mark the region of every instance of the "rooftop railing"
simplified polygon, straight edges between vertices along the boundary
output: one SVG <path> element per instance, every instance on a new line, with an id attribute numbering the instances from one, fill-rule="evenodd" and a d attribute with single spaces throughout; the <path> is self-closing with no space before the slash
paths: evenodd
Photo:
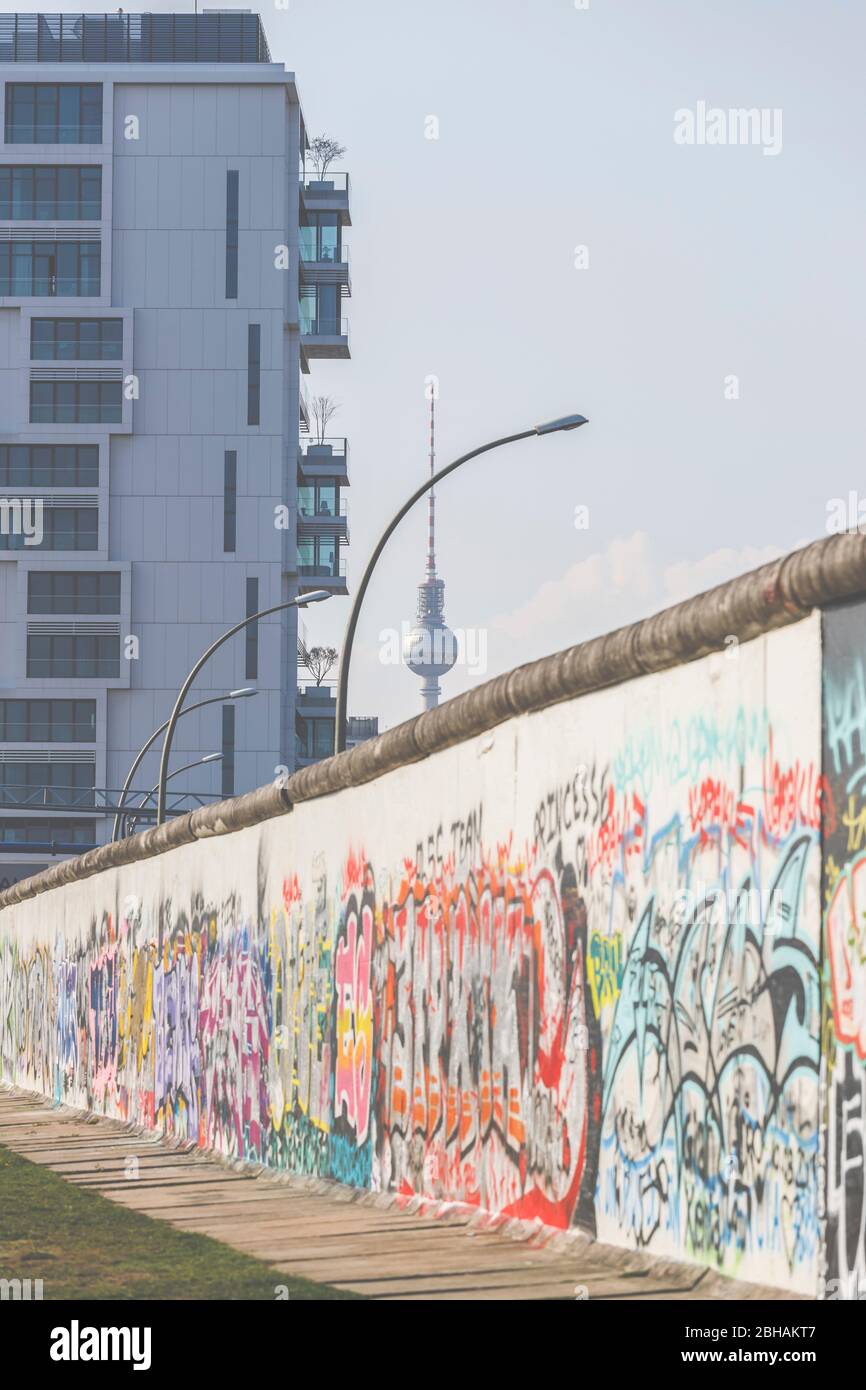
<path id="1" fill-rule="evenodd" d="M 258 13 L 215 12 L 204 14 L 48 14 L 16 13 L 0 15 L 0 63 L 73 62 L 81 63 L 148 62 L 271 63 L 271 55 Z"/>

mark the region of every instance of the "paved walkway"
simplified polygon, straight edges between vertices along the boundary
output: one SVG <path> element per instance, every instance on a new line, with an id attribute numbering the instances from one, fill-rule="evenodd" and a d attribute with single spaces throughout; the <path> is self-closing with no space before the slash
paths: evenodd
<path id="1" fill-rule="evenodd" d="M 581 1288 L 591 1300 L 790 1298 L 778 1291 L 731 1281 L 695 1266 L 657 1260 L 597 1244 L 574 1233 L 554 1235 L 524 1223 L 495 1221 L 453 1204 L 405 1202 L 320 1181 L 291 1178 L 223 1160 L 172 1144 L 156 1134 L 65 1107 L 54 1107 L 41 1096 L 0 1085 L 0 1144 L 109 1199 L 179 1227 L 221 1240 L 284 1271 L 384 1300 L 454 1300 L 574 1299 Z"/>

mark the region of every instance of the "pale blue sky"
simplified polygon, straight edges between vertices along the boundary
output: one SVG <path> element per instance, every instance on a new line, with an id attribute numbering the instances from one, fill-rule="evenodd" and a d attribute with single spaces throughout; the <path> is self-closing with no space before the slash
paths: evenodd
<path id="1" fill-rule="evenodd" d="M 396 0 L 292 0 L 289 13 L 265 14 L 273 52 L 296 69 L 308 126 L 342 138 L 354 186 L 352 361 L 315 372 L 340 396 L 353 455 L 351 568 L 357 574 L 377 530 L 424 468 L 424 376 L 440 376 L 439 461 L 493 436 L 575 408 L 590 417 L 590 426 L 570 436 L 521 444 L 468 466 L 440 489 L 440 554 L 451 625 L 488 629 L 489 674 L 632 619 L 824 532 L 827 498 L 866 484 L 859 402 L 866 332 L 864 293 L 864 7 L 830 0 L 595 0 L 582 12 L 569 0 L 446 0 L 431 6 Z M 411 617 L 423 552 L 424 518 L 420 511 L 391 542 L 360 627 L 350 707 L 396 722 L 418 708 L 418 684 L 407 672 L 378 664 L 378 632 Z M 674 111 L 702 100 L 720 107 L 782 108 L 783 150 L 775 159 L 752 147 L 681 147 L 673 141 Z M 442 685 L 451 694 L 479 679 L 457 669 Z M 724 378 L 740 377 L 740 400 L 724 399 Z M 574 507 L 590 508 L 590 530 L 574 529 Z M 573 268 L 577 244 L 589 246 L 589 270 Z M 423 138 L 428 114 L 440 118 L 439 141 Z"/>
<path id="2" fill-rule="evenodd" d="M 425 376 L 440 377 L 439 460 L 549 416 L 579 409 L 592 423 L 576 434 L 513 446 L 465 468 L 440 489 L 440 557 L 450 624 L 488 632 L 489 675 L 632 619 L 824 532 L 828 499 L 865 485 L 860 403 L 866 321 L 864 297 L 864 6 L 843 0 L 591 0 L 588 12 L 568 0 L 366 0 L 289 0 L 288 10 L 260 4 L 273 57 L 296 72 L 309 131 L 339 137 L 353 181 L 351 363 L 317 364 L 307 387 L 334 392 L 343 405 L 333 429 L 350 437 L 352 462 L 350 579 L 357 576 L 379 530 L 425 470 Z M 404 670 L 379 663 L 379 633 L 411 619 L 423 562 L 424 514 L 421 508 L 389 545 L 365 607 L 355 652 L 350 709 L 394 724 L 419 708 L 419 683 Z M 673 141 L 674 112 L 703 100 L 712 106 L 781 108 L 784 149 L 773 159 L 755 147 L 681 147 Z M 339 641 L 349 601 L 336 599 L 306 615 L 311 639 Z M 444 685 L 451 695 L 480 679 L 457 668 Z M 740 377 L 740 400 L 724 399 L 726 375 Z M 589 270 L 574 269 L 574 248 L 589 246 Z M 589 530 L 573 527 L 578 504 L 589 506 Z M 440 139 L 424 139 L 427 116 L 439 117 Z"/>

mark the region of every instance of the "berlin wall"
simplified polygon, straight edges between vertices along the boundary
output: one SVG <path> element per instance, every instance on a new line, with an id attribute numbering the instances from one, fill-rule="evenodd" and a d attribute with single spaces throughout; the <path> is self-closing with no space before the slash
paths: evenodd
<path id="1" fill-rule="evenodd" d="M 807 616 L 721 651 L 520 715 L 359 785 L 297 803 L 291 811 L 0 906 L 0 1078 L 76 1106 L 182 1136 L 226 1155 L 377 1190 L 436 1197 L 595 1234 L 597 1239 L 810 1295 L 849 1296 L 864 1279 L 863 1133 L 866 1098 L 866 812 L 857 811 L 866 767 L 866 609 L 860 605 Z"/>

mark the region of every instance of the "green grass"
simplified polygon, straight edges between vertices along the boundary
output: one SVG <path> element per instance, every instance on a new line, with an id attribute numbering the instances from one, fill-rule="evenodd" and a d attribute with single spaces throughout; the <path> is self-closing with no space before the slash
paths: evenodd
<path id="1" fill-rule="evenodd" d="M 275 1300 L 277 1287 L 288 1288 L 290 1300 L 323 1300 L 355 1298 L 354 1294 L 285 1274 L 210 1237 L 184 1232 L 76 1186 L 56 1174 L 0 1146 L 0 1278 L 43 1279 L 43 1299 L 127 1300 L 134 1299 Z"/>

